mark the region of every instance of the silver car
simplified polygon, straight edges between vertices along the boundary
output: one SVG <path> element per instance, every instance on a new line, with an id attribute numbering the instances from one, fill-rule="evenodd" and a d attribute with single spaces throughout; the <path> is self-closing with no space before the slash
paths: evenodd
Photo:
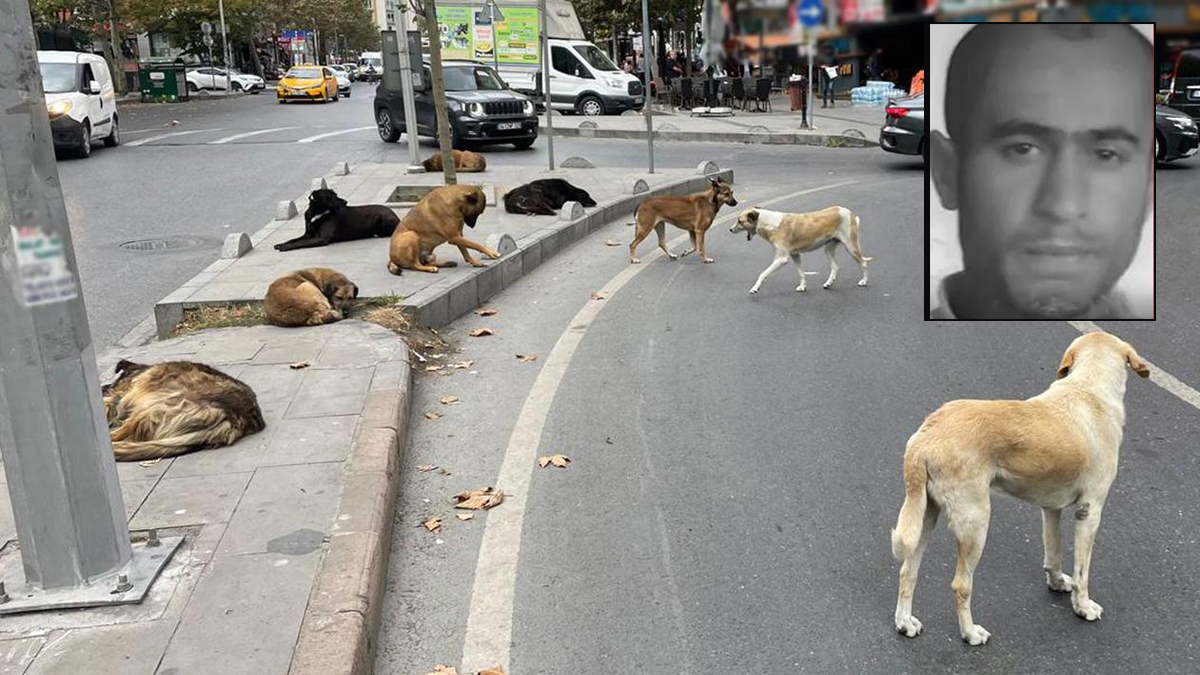
<path id="1" fill-rule="evenodd" d="M 880 145 L 885 151 L 910 155 L 922 155 L 927 159 L 928 150 L 925 137 L 925 126 L 924 111 L 925 95 L 922 93 L 912 97 L 889 100 L 886 110 L 886 118 L 880 134 Z"/>

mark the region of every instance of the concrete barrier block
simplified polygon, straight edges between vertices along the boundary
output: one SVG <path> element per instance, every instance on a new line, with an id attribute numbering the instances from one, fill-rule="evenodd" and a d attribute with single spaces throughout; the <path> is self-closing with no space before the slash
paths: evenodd
<path id="1" fill-rule="evenodd" d="M 502 261 L 498 260 L 494 261 L 488 259 L 486 267 L 476 271 L 477 300 L 479 304 L 483 304 L 489 299 L 499 293 L 503 288 L 503 280 Z"/>
<path id="2" fill-rule="evenodd" d="M 629 188 L 629 194 L 640 194 L 650 191 L 647 182 L 643 179 L 638 178 L 633 181 Z"/>
<path id="3" fill-rule="evenodd" d="M 484 244 L 489 248 L 499 253 L 503 256 L 518 249 L 515 241 L 511 235 L 498 233 L 495 233 L 488 236 Z"/>
<path id="4" fill-rule="evenodd" d="M 249 234 L 240 233 L 231 233 L 226 236 L 220 257 L 223 259 L 234 259 L 239 258 L 253 248 Z"/>
<path id="5" fill-rule="evenodd" d="M 479 305 L 477 278 L 476 274 L 471 274 L 449 290 L 449 322 L 468 313 Z"/>
<path id="6" fill-rule="evenodd" d="M 578 156 L 572 156 L 567 158 L 560 164 L 560 168 L 584 168 L 588 169 L 595 168 L 595 165 L 585 158 Z"/>
<path id="7" fill-rule="evenodd" d="M 698 165 L 696 173 L 701 175 L 708 176 L 711 174 L 717 173 L 719 169 L 718 165 L 714 162 L 710 160 L 705 160 Z"/>
<path id="8" fill-rule="evenodd" d="M 560 220 L 572 221 L 585 217 L 584 207 L 579 202 L 567 201 L 563 206 L 559 213 Z"/>
<path id="9" fill-rule="evenodd" d="M 335 165 L 335 166 L 331 173 L 335 176 L 345 176 L 350 174 L 350 168 L 347 162 L 343 161 Z"/>
<path id="10" fill-rule="evenodd" d="M 298 210 L 295 201 L 291 200 L 287 200 L 278 202 L 275 217 L 276 220 L 288 220 L 298 214 Z"/>
<path id="11" fill-rule="evenodd" d="M 328 183 L 324 177 L 320 177 L 313 180 L 311 189 L 315 191 L 319 189 L 328 189 Z"/>
<path id="12" fill-rule="evenodd" d="M 516 255 L 506 256 L 499 261 L 499 265 L 501 272 L 501 279 L 503 287 L 507 288 L 517 282 L 523 275 L 523 255 L 518 251 Z"/>

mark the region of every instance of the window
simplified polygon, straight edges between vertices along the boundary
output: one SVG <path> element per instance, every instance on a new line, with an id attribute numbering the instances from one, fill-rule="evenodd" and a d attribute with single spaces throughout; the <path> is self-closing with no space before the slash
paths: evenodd
<path id="1" fill-rule="evenodd" d="M 443 72 L 445 91 L 495 91 L 502 90 L 504 86 L 490 69 L 482 67 L 446 67 Z"/>
<path id="2" fill-rule="evenodd" d="M 594 45 L 590 44 L 574 45 L 575 50 L 594 68 L 601 71 L 606 71 L 610 72 L 619 71 L 619 68 L 612 61 L 607 54 Z"/>
<path id="3" fill-rule="evenodd" d="M 1180 54 L 1176 78 L 1200 78 L 1200 50 L 1185 50 Z"/>
<path id="4" fill-rule="evenodd" d="M 573 53 L 563 47 L 555 46 L 552 49 L 552 63 L 554 70 L 576 77 L 594 79 L 591 74 Z"/>
<path id="5" fill-rule="evenodd" d="M 45 93 L 56 93 L 75 92 L 78 87 L 78 70 L 75 64 L 67 63 L 40 63 L 39 65 Z"/>
<path id="6" fill-rule="evenodd" d="M 91 81 L 96 79 L 94 76 L 90 65 L 84 64 L 82 71 L 82 89 L 86 91 Z"/>

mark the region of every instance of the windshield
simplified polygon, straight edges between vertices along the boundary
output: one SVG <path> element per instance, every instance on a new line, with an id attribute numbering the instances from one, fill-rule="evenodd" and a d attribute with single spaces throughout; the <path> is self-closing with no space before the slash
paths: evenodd
<path id="1" fill-rule="evenodd" d="M 479 67 L 475 68 L 465 67 L 451 67 L 444 70 L 444 83 L 446 91 L 470 91 L 481 90 L 486 91 L 503 90 L 503 86 L 490 69 Z"/>
<path id="2" fill-rule="evenodd" d="M 607 71 L 611 72 L 620 70 L 609 57 L 609 56 L 591 43 L 582 45 L 574 45 L 574 49 L 594 68 L 601 71 Z"/>
<path id="3" fill-rule="evenodd" d="M 313 68 L 294 68 L 288 71 L 286 77 L 297 79 L 317 79 L 322 78 L 320 70 Z"/>
<path id="4" fill-rule="evenodd" d="M 381 59 L 377 58 L 365 58 L 360 61 L 360 65 L 365 66 L 363 67 L 369 66 L 378 68 L 381 67 Z"/>
<path id="5" fill-rule="evenodd" d="M 79 83 L 76 64 L 67 63 L 39 63 L 45 93 L 60 93 L 73 92 L 79 90 Z"/>

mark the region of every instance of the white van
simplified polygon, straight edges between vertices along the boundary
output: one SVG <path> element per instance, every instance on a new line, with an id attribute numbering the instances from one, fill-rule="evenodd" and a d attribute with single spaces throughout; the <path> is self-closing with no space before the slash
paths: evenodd
<path id="1" fill-rule="evenodd" d="M 381 80 L 383 69 L 381 52 L 362 52 L 358 61 L 358 73 L 359 79 L 368 82 L 377 82 Z"/>
<path id="2" fill-rule="evenodd" d="M 119 124 L 113 83 L 106 61 L 97 55 L 63 51 L 37 51 L 55 150 L 72 150 L 77 157 L 84 158 L 90 156 L 93 141 L 102 140 L 106 146 L 113 147 L 120 143 Z"/>
<path id="3" fill-rule="evenodd" d="M 550 38 L 549 42 L 551 66 L 551 103 L 554 109 L 569 113 L 575 112 L 588 116 L 623 113 L 627 110 L 642 110 L 645 98 L 641 81 L 633 75 L 622 71 L 605 52 L 589 41 Z"/>

